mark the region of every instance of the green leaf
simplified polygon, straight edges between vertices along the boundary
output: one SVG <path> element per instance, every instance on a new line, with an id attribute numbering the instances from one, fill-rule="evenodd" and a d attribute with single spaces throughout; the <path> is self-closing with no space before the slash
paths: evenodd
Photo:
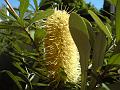
<path id="1" fill-rule="evenodd" d="M 28 73 L 20 66 L 20 63 L 16 62 L 11 63 L 23 73 L 26 74 Z"/>
<path id="2" fill-rule="evenodd" d="M 20 0 L 20 8 L 19 6 L 20 13 L 20 17 L 21 19 L 25 16 L 24 15 L 28 8 L 29 4 L 29 0 Z"/>
<path id="3" fill-rule="evenodd" d="M 44 4 L 46 0 L 41 0 L 40 5 L 39 3 L 39 7 L 43 6 L 43 4 Z"/>
<path id="4" fill-rule="evenodd" d="M 108 60 L 108 64 L 120 64 L 120 53 L 114 55 Z"/>
<path id="5" fill-rule="evenodd" d="M 7 73 L 5 74 L 9 75 L 10 78 L 14 81 L 17 86 L 18 86 L 19 90 L 23 90 L 21 85 L 19 81 L 16 76 L 9 71 L 5 70 L 3 70 L 2 73 Z"/>
<path id="6" fill-rule="evenodd" d="M 91 47 L 90 46 L 89 40 L 89 36 L 87 28 L 85 23 L 82 17 L 81 17 L 75 13 L 71 13 L 70 15 L 69 22 L 70 31 L 74 41 L 75 41 L 76 44 L 79 51 L 80 56 L 81 70 L 82 75 L 81 78 L 82 82 L 81 80 L 81 90 L 86 90 L 87 78 L 87 72 L 86 72 L 88 67 L 88 63 L 90 52 Z"/>
<path id="7" fill-rule="evenodd" d="M 39 8 L 37 0 L 33 0 L 34 2 L 34 4 L 37 12 L 39 9 Z"/>
<path id="8" fill-rule="evenodd" d="M 32 85 L 30 80 L 28 76 L 29 75 L 22 74 L 24 73 L 19 72 L 18 75 L 19 73 L 19 77 L 21 77 L 23 79 L 27 86 L 27 89 L 25 90 L 32 90 Z"/>
<path id="9" fill-rule="evenodd" d="M 32 83 L 32 85 L 37 86 L 49 86 L 49 84 L 39 83 Z"/>
<path id="10" fill-rule="evenodd" d="M 87 26 L 86 26 L 84 19 L 75 13 L 73 13 L 70 15 L 70 27 L 74 27 L 75 30 L 79 30 L 85 34 L 86 34 L 87 37 L 89 38 L 88 30 L 87 30 Z M 73 21 L 77 21 L 73 23 Z M 74 19 L 73 19 L 74 18 Z M 75 23 L 75 24 L 74 24 Z"/>
<path id="11" fill-rule="evenodd" d="M 52 1 L 47 2 L 46 0 L 41 0 L 40 4 L 39 5 L 39 6 L 42 11 L 43 8 L 41 7 L 44 7 L 44 9 L 48 9 L 49 7 L 46 6 L 51 5 L 56 2 Z"/>
<path id="12" fill-rule="evenodd" d="M 92 70 L 93 70 L 95 75 L 93 76 L 96 76 L 97 75 L 97 71 L 99 68 L 100 67 L 104 66 L 103 65 L 105 52 L 106 50 L 107 41 L 105 35 L 102 31 L 98 32 L 94 35 L 93 50 L 92 56 L 93 54 L 92 63 Z M 90 90 L 94 88 L 94 87 L 97 82 L 95 78 L 96 77 L 92 77 L 91 80 L 90 85 L 89 86 Z"/>
<path id="13" fill-rule="evenodd" d="M 2 10 L 0 10 L 0 14 L 1 18 L 10 19 L 8 20 L 13 20 L 15 19 L 9 16 Z"/>
<path id="14" fill-rule="evenodd" d="M 105 52 L 106 50 L 107 41 L 105 36 L 103 32 L 97 32 L 95 38 L 95 40 L 93 48 L 93 65 L 92 63 L 93 67 L 94 72 L 95 71 L 100 67 L 103 65 Z"/>
<path id="15" fill-rule="evenodd" d="M 35 13 L 34 17 L 31 19 L 31 23 L 33 23 L 40 20 L 41 19 L 46 18 L 51 15 L 53 14 L 54 10 L 53 9 L 49 9 L 45 11 L 41 10 Z"/>
<path id="16" fill-rule="evenodd" d="M 91 47 L 92 48 L 94 43 L 95 35 L 95 33 L 93 29 L 92 25 L 87 19 L 83 18 L 87 26 L 89 34 L 89 39 Z"/>
<path id="17" fill-rule="evenodd" d="M 34 40 L 34 38 L 35 30 L 30 30 L 28 31 L 32 39 Z"/>
<path id="18" fill-rule="evenodd" d="M 38 29 L 35 31 L 34 38 L 35 42 L 38 42 L 45 38 L 46 34 L 46 31 L 43 29 Z"/>
<path id="19" fill-rule="evenodd" d="M 116 5 L 117 1 L 120 1 L 118 0 L 106 0 L 109 1 L 111 4 Z"/>
<path id="20" fill-rule="evenodd" d="M 117 42 L 120 41 L 120 0 L 118 0 L 116 7 L 116 38 Z"/>
<path id="21" fill-rule="evenodd" d="M 102 83 L 102 86 L 98 89 L 96 90 L 111 90 L 106 84 Z"/>
<path id="22" fill-rule="evenodd" d="M 11 25 L 5 24 L 0 23 L 0 29 L 13 29 L 14 30 L 15 28 L 19 28 L 21 27 Z"/>
<path id="23" fill-rule="evenodd" d="M 7 9 L 12 16 L 16 19 L 19 17 L 9 8 L 7 8 Z"/>
<path id="24" fill-rule="evenodd" d="M 109 30 L 100 19 L 93 11 L 89 10 L 88 11 L 89 13 L 95 21 L 99 27 L 106 35 L 108 37 L 111 39 L 112 39 L 112 35 Z"/>

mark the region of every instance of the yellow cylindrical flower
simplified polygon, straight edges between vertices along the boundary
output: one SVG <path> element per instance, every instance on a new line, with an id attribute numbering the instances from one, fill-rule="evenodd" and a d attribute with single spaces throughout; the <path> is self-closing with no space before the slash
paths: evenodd
<path id="1" fill-rule="evenodd" d="M 79 77 L 80 77 L 81 71 L 79 60 L 79 53 L 77 48 L 74 42 L 70 32 L 69 29 L 69 16 L 70 16 L 66 11 L 62 10 L 55 10 L 53 14 L 47 18 L 46 25 L 46 30 L 47 34 L 44 41 L 45 51 L 45 58 L 47 65 L 47 67 L 51 75 L 55 76 L 53 77 L 55 78 L 59 77 L 58 71 L 62 68 L 66 74 L 66 81 L 71 82 L 77 83 L 75 82 L 77 82 Z"/>

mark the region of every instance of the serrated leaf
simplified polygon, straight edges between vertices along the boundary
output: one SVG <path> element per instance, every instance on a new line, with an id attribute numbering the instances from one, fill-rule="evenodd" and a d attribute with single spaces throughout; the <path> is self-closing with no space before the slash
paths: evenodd
<path id="1" fill-rule="evenodd" d="M 85 23 L 82 17 L 81 17 L 75 13 L 71 13 L 69 20 L 69 25 L 71 34 L 73 38 L 73 39 L 75 42 L 79 51 L 80 57 L 81 71 L 82 74 L 81 79 L 82 80 L 81 83 L 81 90 L 86 90 L 87 78 L 87 71 L 86 73 L 88 66 L 88 62 L 90 53 L 90 49 L 89 36 L 87 28 Z"/>
<path id="2" fill-rule="evenodd" d="M 28 8 L 29 4 L 29 0 L 20 0 L 20 5 L 19 9 L 20 13 L 20 17 L 21 19 L 25 16 L 24 15 Z"/>
<path id="3" fill-rule="evenodd" d="M 39 11 L 35 13 L 34 17 L 31 19 L 31 23 L 33 23 L 40 20 L 41 19 L 46 18 L 52 14 L 53 14 L 54 10 L 53 9 L 49 9 L 45 11 L 41 10 L 39 10 Z"/>
<path id="4" fill-rule="evenodd" d="M 89 13 L 96 23 L 99 27 L 101 31 L 102 30 L 106 35 L 106 36 L 110 38 L 111 39 L 112 39 L 112 35 L 109 30 L 100 19 L 93 11 L 89 10 L 88 11 Z"/>
<path id="5" fill-rule="evenodd" d="M 114 55 L 108 60 L 108 64 L 120 64 L 120 53 Z"/>
<path id="6" fill-rule="evenodd" d="M 117 42 L 120 41 L 120 0 L 118 0 L 116 7 L 116 38 Z"/>

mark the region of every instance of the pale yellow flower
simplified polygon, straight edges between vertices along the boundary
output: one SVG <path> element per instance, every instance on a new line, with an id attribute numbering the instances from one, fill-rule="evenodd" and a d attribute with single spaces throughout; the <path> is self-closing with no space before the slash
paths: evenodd
<path id="1" fill-rule="evenodd" d="M 58 70 L 60 70 L 60 68 L 64 68 L 63 69 L 66 74 L 66 81 L 71 82 L 72 82 L 76 83 L 80 77 L 81 71 L 79 60 L 79 53 L 77 48 L 70 33 L 69 28 L 69 16 L 70 16 L 66 11 L 62 10 L 55 10 L 53 14 L 47 18 L 46 25 L 46 30 L 47 34 L 45 40 L 44 39 L 45 53 L 45 58 L 47 65 L 47 67 L 51 75 L 55 76 L 53 77 L 55 78 L 59 77 Z"/>

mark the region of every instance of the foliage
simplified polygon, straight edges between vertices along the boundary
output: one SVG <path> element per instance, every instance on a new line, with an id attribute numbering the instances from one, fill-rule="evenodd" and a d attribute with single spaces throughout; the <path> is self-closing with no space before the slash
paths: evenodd
<path id="1" fill-rule="evenodd" d="M 42 90 L 71 90 L 114 90 L 114 86 L 117 85 L 116 88 L 119 88 L 120 76 L 120 34 L 119 25 L 120 19 L 119 21 L 120 13 L 120 0 L 109 0 L 116 8 L 116 12 L 111 16 L 115 17 L 111 20 L 106 17 L 107 16 L 102 16 L 99 12 L 94 9 L 91 9 L 88 4 L 88 7 L 83 0 L 53 0 L 49 1 L 45 0 L 42 0 L 40 4 L 38 4 L 37 0 L 33 0 L 35 6 L 33 12 L 28 8 L 30 5 L 29 0 L 23 1 L 25 0 L 20 0 L 20 5 L 16 13 L 7 0 L 5 0 L 9 7 L 10 8 L 6 8 L 9 12 L 11 16 L 7 16 L 5 10 L 0 10 L 0 17 L 2 20 L 0 23 L 0 80 L 1 89 L 4 90 Z M 44 26 L 44 22 L 48 16 L 50 16 L 54 11 L 50 7 L 52 3 L 54 7 L 58 6 L 55 3 L 62 5 L 63 10 L 66 5 L 71 8 L 75 8 L 75 12 L 71 12 L 69 20 L 69 26 L 71 34 L 78 48 L 80 56 L 81 70 L 82 74 L 81 75 L 81 81 L 77 83 L 71 83 L 60 81 L 59 82 L 48 77 L 48 72 L 45 65 L 44 60 L 44 50 L 43 41 L 45 37 L 46 33 Z M 78 12 L 83 10 L 85 15 L 90 15 L 90 20 Z M 66 74 L 62 72 L 64 71 L 59 71 L 61 75 Z M 105 19 L 105 21 L 102 20 Z"/>

